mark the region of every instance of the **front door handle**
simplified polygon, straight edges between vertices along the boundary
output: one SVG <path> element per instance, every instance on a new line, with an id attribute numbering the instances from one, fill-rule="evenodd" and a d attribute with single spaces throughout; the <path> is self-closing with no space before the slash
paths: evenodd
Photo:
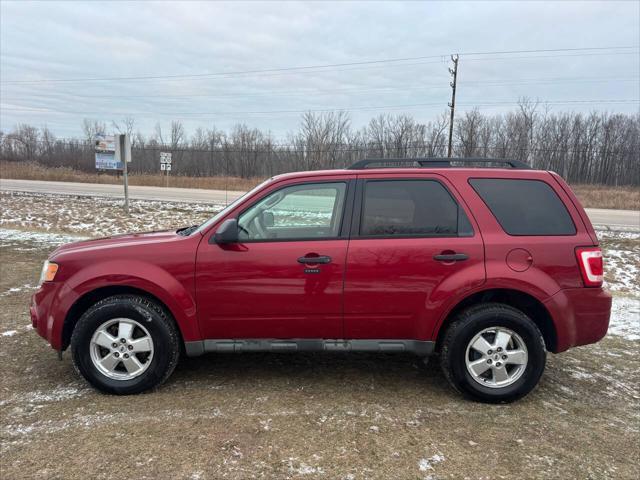
<path id="1" fill-rule="evenodd" d="M 449 254 L 441 254 L 435 255 L 433 256 L 434 260 L 444 262 L 450 262 L 463 261 L 468 259 L 469 258 L 467 254 L 461 253 L 453 253 Z"/>
<path id="2" fill-rule="evenodd" d="M 304 257 L 299 257 L 297 261 L 302 264 L 327 264 L 331 262 L 331 257 L 329 256 L 302 256 Z"/>

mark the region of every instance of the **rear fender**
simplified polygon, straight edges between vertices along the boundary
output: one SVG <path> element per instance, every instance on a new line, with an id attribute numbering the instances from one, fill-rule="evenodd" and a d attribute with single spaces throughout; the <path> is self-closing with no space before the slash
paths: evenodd
<path id="1" fill-rule="evenodd" d="M 498 289 L 511 290 L 520 292 L 528 295 L 543 303 L 553 295 L 559 291 L 560 289 L 553 279 L 538 269 L 531 268 L 527 272 L 527 280 L 518 277 L 517 272 L 513 272 L 513 275 L 507 275 L 502 278 L 487 279 L 483 284 L 471 289 L 457 291 L 450 296 L 449 300 L 440 311 L 442 312 L 436 323 L 429 339 L 434 339 L 438 338 L 440 330 L 447 320 L 452 311 L 462 302 L 469 297 L 480 292 Z M 557 318 L 552 318 L 554 324 L 557 324 Z M 546 285 L 546 289 L 540 287 Z"/>

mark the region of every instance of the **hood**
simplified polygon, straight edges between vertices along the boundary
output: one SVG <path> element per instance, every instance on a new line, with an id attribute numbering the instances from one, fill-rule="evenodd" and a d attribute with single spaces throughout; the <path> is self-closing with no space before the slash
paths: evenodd
<path id="1" fill-rule="evenodd" d="M 157 231 L 126 234 L 122 234 L 106 237 L 75 242 L 62 245 L 55 250 L 50 256 L 52 259 L 57 256 L 77 252 L 86 252 L 123 247 L 164 242 L 184 238 L 188 238 L 178 234 L 175 230 L 168 230 L 166 231 Z"/>

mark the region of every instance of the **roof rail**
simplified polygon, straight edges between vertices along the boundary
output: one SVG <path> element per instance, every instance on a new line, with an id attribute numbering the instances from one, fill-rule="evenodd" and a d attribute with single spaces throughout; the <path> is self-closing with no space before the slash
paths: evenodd
<path id="1" fill-rule="evenodd" d="M 485 158 L 458 158 L 436 157 L 431 157 L 427 158 L 382 158 L 364 159 L 353 164 L 347 168 L 352 170 L 365 169 L 370 165 L 381 164 L 387 167 L 397 164 L 416 163 L 422 168 L 447 168 L 458 166 L 453 164 L 471 164 L 475 163 L 492 164 L 502 164 L 506 165 L 510 168 L 517 169 L 531 169 L 531 167 L 523 162 L 517 160 Z"/>

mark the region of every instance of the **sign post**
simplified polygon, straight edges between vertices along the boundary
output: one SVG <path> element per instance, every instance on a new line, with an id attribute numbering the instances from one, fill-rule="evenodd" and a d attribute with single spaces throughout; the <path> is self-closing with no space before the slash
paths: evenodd
<path id="1" fill-rule="evenodd" d="M 101 170 L 123 170 L 125 202 L 125 211 L 129 213 L 128 178 L 128 163 L 131 162 L 131 145 L 129 136 L 125 134 L 107 136 L 107 135 L 100 134 L 95 136 L 95 161 L 96 169 Z"/>
<path id="2" fill-rule="evenodd" d="M 129 213 L 128 177 L 128 165 L 131 161 L 131 150 L 130 137 L 126 134 L 115 135 L 116 143 L 115 159 L 118 165 L 121 165 L 123 173 L 123 177 L 125 200 L 125 212 Z"/>
<path id="3" fill-rule="evenodd" d="M 168 152 L 160 152 L 160 170 L 165 172 L 165 184 L 168 188 L 168 180 L 172 165 L 172 153 Z"/>
<path id="4" fill-rule="evenodd" d="M 128 145 L 129 158 L 127 158 L 127 135 L 118 135 L 119 141 L 119 146 L 120 158 L 123 159 L 123 181 L 124 185 L 125 205 L 125 211 L 128 215 L 129 211 L 129 206 L 128 183 L 128 165 L 127 165 L 130 160 L 130 145 Z"/>

